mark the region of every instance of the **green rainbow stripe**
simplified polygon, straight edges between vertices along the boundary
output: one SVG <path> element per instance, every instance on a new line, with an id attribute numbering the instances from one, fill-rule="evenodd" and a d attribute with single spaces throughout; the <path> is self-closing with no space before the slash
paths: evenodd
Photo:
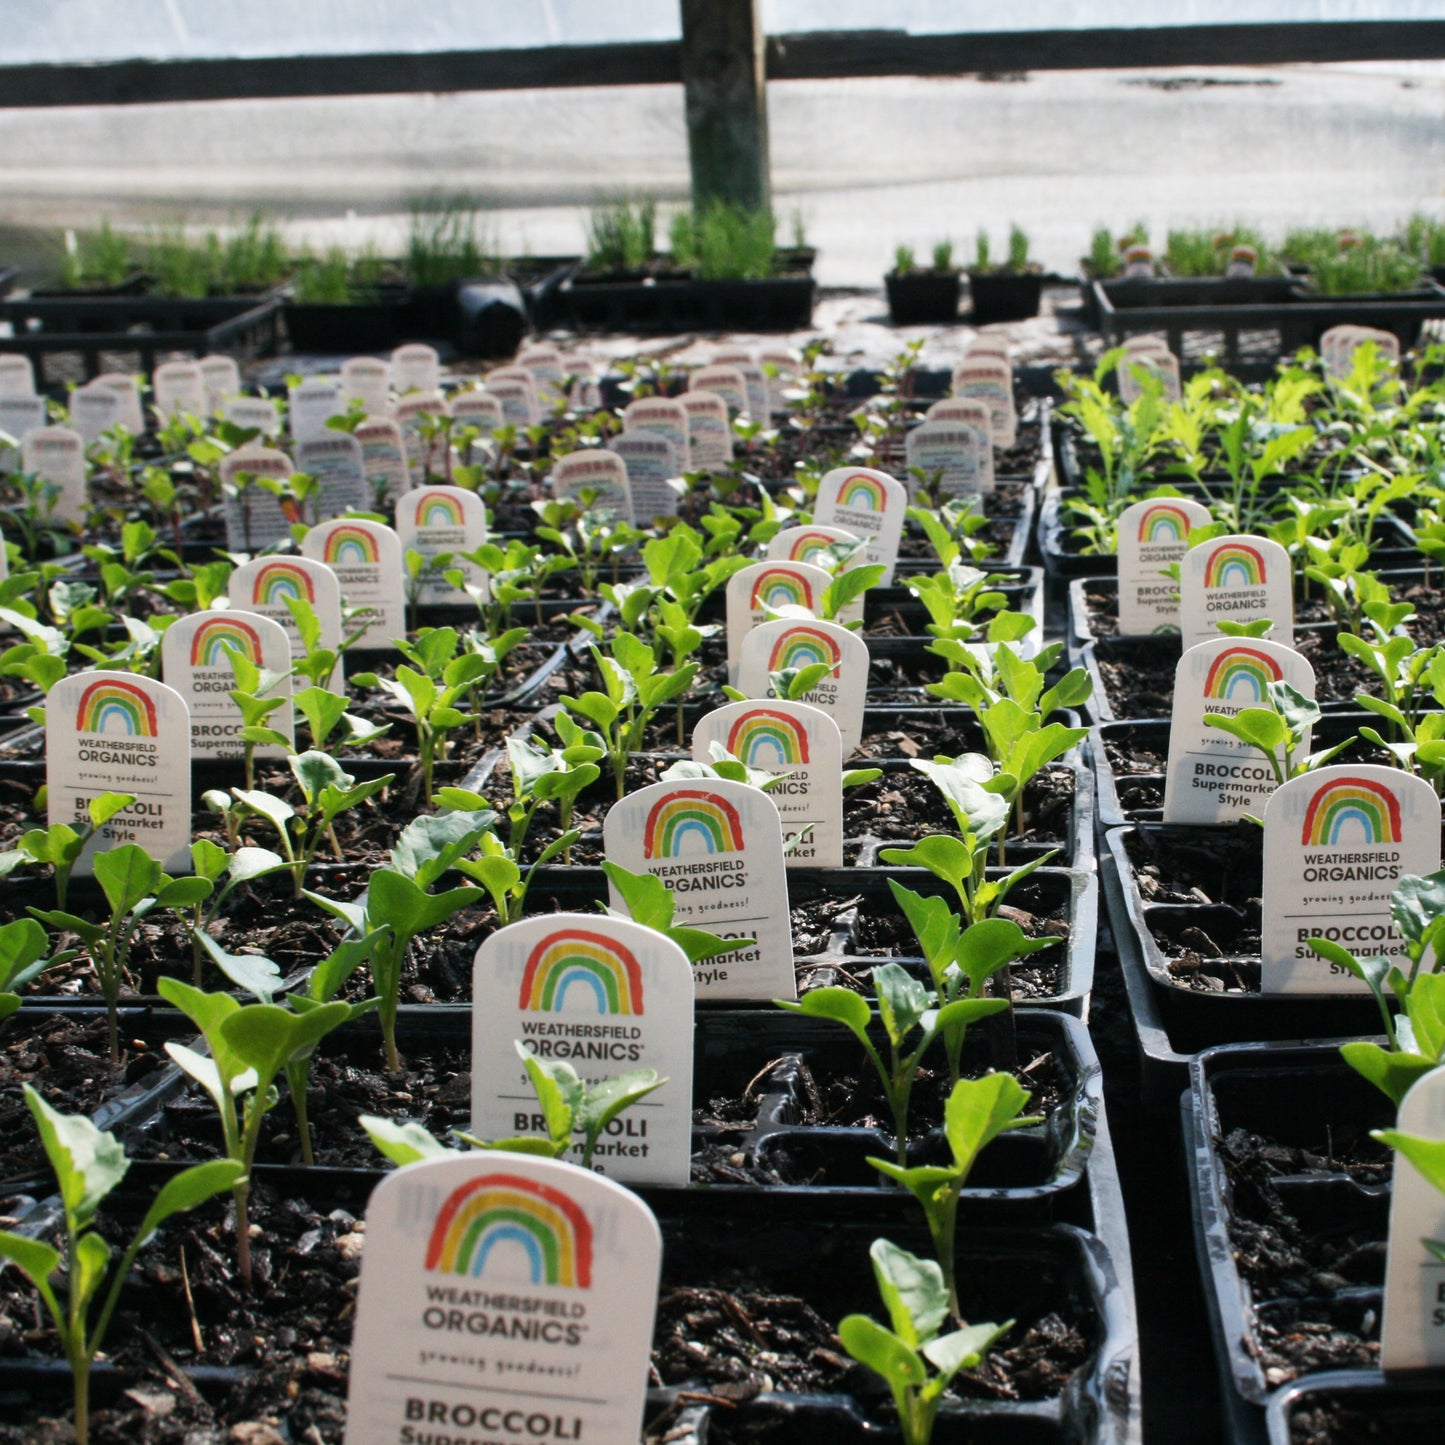
<path id="1" fill-rule="evenodd" d="M 415 516 L 417 525 L 423 527 L 460 527 L 464 525 L 464 515 L 461 500 L 439 491 L 429 491 L 418 501 Z"/>
<path id="2" fill-rule="evenodd" d="M 775 640 L 769 661 L 769 671 L 774 672 L 822 663 L 835 667 L 841 662 L 841 652 L 835 641 L 826 634 L 805 625 L 783 630 Z"/>
<path id="3" fill-rule="evenodd" d="M 1398 798 L 1387 785 L 1365 779 L 1350 777 L 1326 783 L 1316 791 L 1307 809 L 1302 829 L 1302 843 L 1309 847 L 1332 846 L 1343 844 L 1391 844 L 1401 842 L 1402 826 Z"/>
<path id="4" fill-rule="evenodd" d="M 738 852 L 743 850 L 743 837 L 739 813 L 727 798 L 705 790 L 683 789 L 673 792 L 654 803 L 647 817 L 644 832 L 644 855 L 646 859 L 680 857 L 690 840 L 701 840 L 704 852 L 711 854 Z"/>
<path id="5" fill-rule="evenodd" d="M 813 603 L 811 585 L 808 579 L 785 569 L 770 569 L 758 575 L 753 586 L 751 604 L 754 608 L 765 606 L 775 608 L 790 605 L 802 606 L 811 608 Z"/>
<path id="6" fill-rule="evenodd" d="M 334 528 L 327 534 L 323 549 L 323 560 L 331 566 L 376 564 L 380 563 L 380 548 L 376 537 L 366 529 L 350 525 L 342 525 Z"/>
<path id="7" fill-rule="evenodd" d="M 593 1252 L 592 1225 L 576 1202 L 559 1190 L 518 1175 L 498 1172 L 476 1178 L 453 1190 L 436 1217 L 428 1244 L 424 1265 L 428 1271 L 482 1278 L 489 1271 L 507 1280 L 516 1276 L 507 1261 L 521 1258 L 527 1283 L 590 1289 Z"/>
<path id="8" fill-rule="evenodd" d="M 1224 650 L 1215 658 L 1206 677 L 1204 697 L 1215 700 L 1233 700 L 1237 694 L 1242 694 L 1259 703 L 1267 697 L 1269 683 L 1282 680 L 1283 673 L 1278 663 L 1266 653 L 1239 645 Z"/>
<path id="9" fill-rule="evenodd" d="M 78 732 L 94 734 L 121 733 L 133 737 L 155 738 L 158 732 L 155 704 L 147 692 L 137 685 L 122 681 L 104 680 L 90 684 L 83 693 L 78 704 L 76 727 Z"/>
<path id="10" fill-rule="evenodd" d="M 636 958 L 629 949 L 597 932 L 569 926 L 547 935 L 531 950 L 521 983 L 519 1008 L 532 1012 L 562 1012 L 568 990 L 576 985 L 584 996 L 595 998 L 597 1014 L 634 1016 L 643 1014 L 643 978 Z"/>
<path id="11" fill-rule="evenodd" d="M 865 511 L 882 512 L 886 511 L 886 498 L 883 484 L 874 478 L 858 474 L 845 479 L 839 493 L 840 505 Z"/>
<path id="12" fill-rule="evenodd" d="M 729 732 L 727 743 L 728 751 L 752 767 L 809 764 L 808 732 L 797 719 L 787 714 L 769 709 L 760 708 L 739 715 Z"/>
<path id="13" fill-rule="evenodd" d="M 1138 531 L 1138 541 L 1143 542 L 1184 541 L 1190 529 L 1190 522 L 1187 513 L 1180 507 L 1166 503 L 1159 503 L 1148 507 L 1141 515 Z"/>
<path id="14" fill-rule="evenodd" d="M 1209 557 L 1204 570 L 1204 586 L 1211 589 L 1233 586 L 1263 586 L 1266 582 L 1266 570 L 1263 555 L 1259 549 L 1242 543 L 1231 542 L 1218 547 Z"/>
<path id="15" fill-rule="evenodd" d="M 194 632 L 190 654 L 191 667 L 220 668 L 230 666 L 226 648 L 232 648 L 255 665 L 261 665 L 262 651 L 260 639 L 254 627 L 247 623 L 234 618 L 216 617 L 203 622 Z"/>
<path id="16" fill-rule="evenodd" d="M 312 579 L 305 569 L 287 560 L 266 563 L 256 574 L 253 589 L 253 603 L 266 606 L 284 606 L 286 597 L 315 603 L 315 591 Z"/>

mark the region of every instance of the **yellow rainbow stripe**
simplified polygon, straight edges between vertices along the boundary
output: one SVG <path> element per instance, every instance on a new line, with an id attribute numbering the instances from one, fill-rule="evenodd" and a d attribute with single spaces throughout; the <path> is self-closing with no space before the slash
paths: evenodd
<path id="1" fill-rule="evenodd" d="M 787 569 L 777 568 L 759 574 L 753 585 L 751 604 L 754 608 L 761 606 L 776 608 L 789 605 L 812 607 L 813 603 L 811 584 L 807 578 Z"/>

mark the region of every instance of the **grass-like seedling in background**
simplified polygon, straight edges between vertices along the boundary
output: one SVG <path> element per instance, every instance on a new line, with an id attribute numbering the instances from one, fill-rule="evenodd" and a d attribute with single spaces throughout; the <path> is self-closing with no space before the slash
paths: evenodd
<path id="1" fill-rule="evenodd" d="M 65 1225 L 64 1252 L 44 1241 L 0 1230 L 0 1257 L 13 1263 L 31 1280 L 55 1327 L 71 1373 L 76 1445 L 88 1445 L 90 1424 L 90 1373 L 95 1358 L 101 1349 L 124 1284 L 140 1250 L 166 1221 L 239 1184 L 243 1167 L 228 1158 L 192 1166 L 168 1181 L 152 1201 L 115 1267 L 111 1268 L 113 1250 L 94 1225 L 100 1206 L 124 1178 L 130 1163 L 115 1136 L 98 1129 L 86 1117 L 55 1112 L 28 1083 L 23 1090 L 60 1189 Z M 65 1265 L 65 1290 L 59 1296 L 50 1280 Z"/>
<path id="2" fill-rule="evenodd" d="M 653 200 L 632 201 L 623 199 L 593 207 L 588 216 L 586 231 L 586 268 L 590 271 L 637 271 L 646 268 L 655 253 L 656 204 Z"/>
<path id="3" fill-rule="evenodd" d="M 770 209 L 753 210 L 715 196 L 699 211 L 676 213 L 669 227 L 669 240 L 675 264 L 695 269 L 703 280 L 751 280 L 771 277 L 776 271 L 776 221 Z"/>
<path id="4" fill-rule="evenodd" d="M 61 262 L 61 285 L 70 289 L 92 286 L 115 287 L 128 280 L 136 268 L 133 243 L 130 237 L 113 229 L 106 217 L 97 231 L 77 233 L 67 231 Z"/>
<path id="5" fill-rule="evenodd" d="M 434 193 L 410 201 L 405 266 L 408 279 L 417 287 L 433 288 L 486 275 L 495 275 L 501 268 L 496 240 L 485 235 L 476 199 L 470 195 Z"/>

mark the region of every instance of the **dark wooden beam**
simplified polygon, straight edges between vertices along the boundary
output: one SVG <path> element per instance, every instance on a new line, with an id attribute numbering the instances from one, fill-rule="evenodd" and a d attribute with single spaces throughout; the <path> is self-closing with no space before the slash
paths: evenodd
<path id="1" fill-rule="evenodd" d="M 692 202 L 696 209 L 717 198 L 753 211 L 770 207 L 769 157 L 763 39 L 757 0 L 680 0 L 683 32 L 681 67 L 688 130 Z"/>

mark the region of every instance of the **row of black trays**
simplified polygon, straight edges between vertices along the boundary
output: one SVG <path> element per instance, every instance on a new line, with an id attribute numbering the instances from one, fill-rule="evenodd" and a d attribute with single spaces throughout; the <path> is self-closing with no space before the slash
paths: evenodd
<path id="1" fill-rule="evenodd" d="M 962 274 L 959 270 L 945 271 L 920 270 L 906 273 L 888 272 L 884 278 L 890 318 L 893 325 L 955 324 L 959 319 L 958 311 L 962 287 Z M 1042 273 L 979 272 L 970 270 L 967 274 L 971 306 L 967 320 L 976 325 L 1027 319 L 1038 314 L 1044 278 Z"/>

